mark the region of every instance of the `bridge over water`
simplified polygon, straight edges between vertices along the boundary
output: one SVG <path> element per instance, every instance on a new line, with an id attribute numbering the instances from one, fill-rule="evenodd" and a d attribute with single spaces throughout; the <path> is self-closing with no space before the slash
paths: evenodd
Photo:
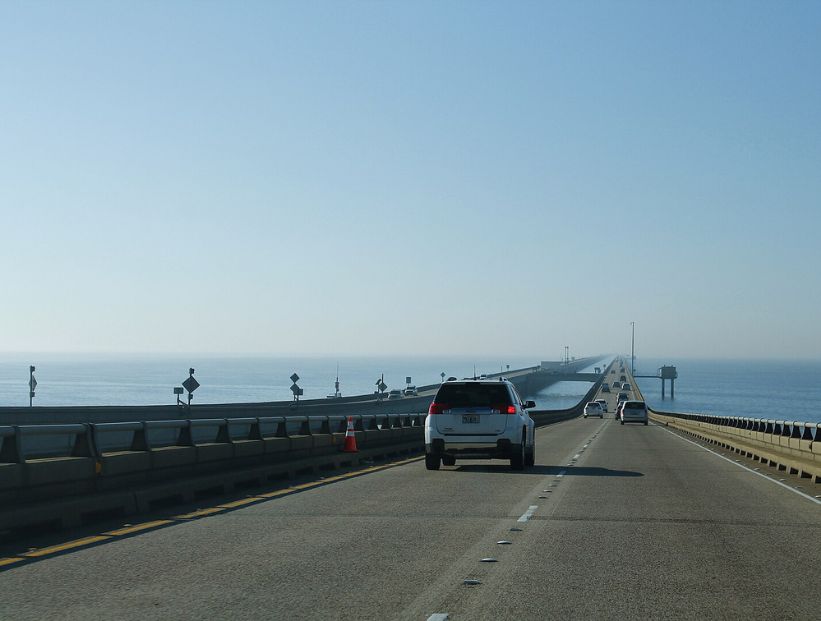
<path id="1" fill-rule="evenodd" d="M 623 426 L 612 420 L 573 418 L 537 429 L 536 466 L 520 473 L 497 461 L 466 461 L 428 472 L 419 456 L 409 454 L 325 472 L 313 472 L 224 496 L 200 496 L 184 506 L 156 507 L 148 515 L 87 525 L 66 533 L 22 537 L 0 547 L 0 619 L 86 618 L 151 619 L 238 618 L 291 619 L 408 619 L 683 618 L 814 619 L 819 617 L 821 525 L 820 485 L 814 480 L 757 462 L 685 432 L 669 417 L 656 416 L 649 426 Z"/>

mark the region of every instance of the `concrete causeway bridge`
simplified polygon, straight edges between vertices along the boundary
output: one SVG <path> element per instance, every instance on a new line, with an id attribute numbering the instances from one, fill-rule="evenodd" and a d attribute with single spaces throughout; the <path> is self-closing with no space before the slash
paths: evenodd
<path id="1" fill-rule="evenodd" d="M 812 424 L 652 412 L 649 426 L 620 425 L 612 418 L 617 392 L 601 393 L 601 386 L 625 376 L 636 398 L 642 398 L 628 367 L 618 358 L 597 375 L 582 403 L 567 410 L 532 412 L 536 425 L 536 466 L 517 473 L 502 461 L 461 461 L 437 471 L 426 471 L 421 455 L 424 412 L 436 386 L 424 387 L 418 398 L 386 402 L 303 403 L 296 414 L 273 404 L 192 407 L 187 418 L 177 408 L 142 408 L 142 418 L 114 418 L 97 408 L 93 425 L 78 419 L 79 409 L 59 420 L 60 412 L 42 412 L 41 426 L 0 418 L 0 619 L 189 619 L 212 618 L 293 619 L 577 619 L 690 618 L 817 619 L 821 614 L 821 427 Z M 581 360 L 576 368 L 552 373 L 540 366 L 511 373 L 521 391 L 561 380 L 592 363 Z M 580 418 L 583 403 L 592 398 L 606 398 L 609 412 L 603 420 Z M 340 453 L 348 413 L 354 417 L 359 454 Z"/>

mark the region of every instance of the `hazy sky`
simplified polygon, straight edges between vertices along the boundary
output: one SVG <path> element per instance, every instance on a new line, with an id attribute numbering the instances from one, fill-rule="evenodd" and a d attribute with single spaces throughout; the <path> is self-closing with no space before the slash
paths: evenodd
<path id="1" fill-rule="evenodd" d="M 636 321 L 637 355 L 821 358 L 821 2 L 293 2 L 0 2 L 0 351 L 47 351 L 486 355 L 557 358 L 566 343 L 574 355 L 630 351 L 630 321 Z"/>

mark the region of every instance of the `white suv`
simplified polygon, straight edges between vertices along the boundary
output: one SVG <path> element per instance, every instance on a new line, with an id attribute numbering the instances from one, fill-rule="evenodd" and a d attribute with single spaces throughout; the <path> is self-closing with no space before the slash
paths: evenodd
<path id="1" fill-rule="evenodd" d="M 624 404 L 620 412 L 620 419 L 622 425 L 628 422 L 638 422 L 648 425 L 648 414 L 645 402 L 641 401 L 633 401 L 627 400 Z"/>
<path id="2" fill-rule="evenodd" d="M 520 470 L 535 464 L 535 425 L 526 410 L 536 406 L 532 401 L 522 402 L 514 386 L 508 380 L 476 380 L 448 381 L 442 384 L 429 408 L 425 424 L 426 468 L 430 470 L 438 470 L 441 464 L 454 465 L 457 458 L 493 458 L 510 459 L 511 469 Z"/>

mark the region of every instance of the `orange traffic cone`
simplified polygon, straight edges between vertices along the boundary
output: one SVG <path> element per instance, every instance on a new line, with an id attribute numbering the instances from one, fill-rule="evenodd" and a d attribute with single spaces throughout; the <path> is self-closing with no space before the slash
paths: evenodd
<path id="1" fill-rule="evenodd" d="M 355 433 L 353 424 L 353 420 L 350 415 L 348 418 L 348 423 L 346 431 L 343 452 L 354 453 L 358 452 Z"/>

